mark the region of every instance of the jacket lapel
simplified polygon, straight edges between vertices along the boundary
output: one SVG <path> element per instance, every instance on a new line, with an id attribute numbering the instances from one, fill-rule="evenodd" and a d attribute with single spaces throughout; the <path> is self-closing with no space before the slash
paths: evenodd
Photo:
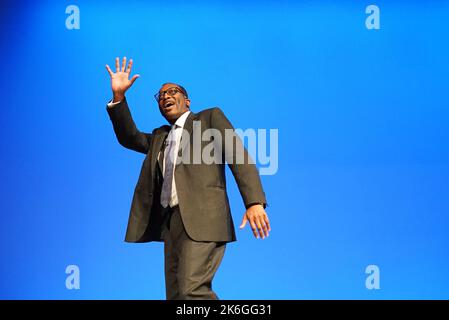
<path id="1" fill-rule="evenodd" d="M 183 131 L 179 148 L 178 155 L 179 156 L 181 156 L 187 152 L 186 149 L 189 145 L 190 147 L 190 151 L 193 151 L 193 122 L 197 120 L 198 118 L 197 114 L 191 112 L 188 116 L 184 125 Z M 192 154 L 189 155 L 190 161 L 192 161 Z M 186 139 L 190 140 L 187 144 Z M 182 162 L 178 164 L 179 166 Z"/>
<path id="2" fill-rule="evenodd" d="M 152 147 L 151 150 L 151 169 L 153 174 L 154 174 L 158 160 L 159 156 L 159 152 L 161 151 L 163 143 L 165 140 L 167 136 L 170 129 L 170 126 L 163 126 L 159 132 L 155 134 Z"/>

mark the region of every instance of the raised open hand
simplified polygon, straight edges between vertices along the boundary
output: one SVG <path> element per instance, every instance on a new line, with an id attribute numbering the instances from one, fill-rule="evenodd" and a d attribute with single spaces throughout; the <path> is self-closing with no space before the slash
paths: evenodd
<path id="1" fill-rule="evenodd" d="M 116 73 L 112 72 L 112 71 L 108 65 L 105 66 L 111 78 L 111 88 L 113 92 L 114 102 L 116 102 L 124 99 L 125 93 L 133 84 L 134 82 L 140 75 L 134 75 L 130 80 L 129 78 L 133 62 L 131 58 L 126 69 L 126 57 L 123 57 L 121 68 L 118 56 L 115 61 L 116 69 Z"/>

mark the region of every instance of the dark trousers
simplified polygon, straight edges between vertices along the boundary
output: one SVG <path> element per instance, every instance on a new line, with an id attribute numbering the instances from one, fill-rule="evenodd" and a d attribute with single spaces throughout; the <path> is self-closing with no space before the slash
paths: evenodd
<path id="1" fill-rule="evenodd" d="M 222 242 L 200 242 L 192 240 L 186 233 L 179 210 L 178 206 L 169 210 L 163 234 L 164 242 L 165 270 L 166 296 L 167 300 L 180 299 L 184 300 L 195 299 L 218 299 L 218 297 L 212 289 L 212 280 L 222 260 L 225 251 L 226 243 Z"/>

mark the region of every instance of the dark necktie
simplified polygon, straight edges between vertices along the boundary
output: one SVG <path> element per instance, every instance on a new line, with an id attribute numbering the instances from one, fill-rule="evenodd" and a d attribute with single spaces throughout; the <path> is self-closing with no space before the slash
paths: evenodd
<path id="1" fill-rule="evenodd" d="M 174 164 L 175 148 L 176 145 L 175 134 L 176 125 L 174 125 L 171 130 L 166 140 L 166 145 L 164 154 L 165 160 L 165 164 L 163 181 L 161 193 L 161 205 L 165 208 L 168 206 L 171 198 L 174 169 L 175 168 Z"/>

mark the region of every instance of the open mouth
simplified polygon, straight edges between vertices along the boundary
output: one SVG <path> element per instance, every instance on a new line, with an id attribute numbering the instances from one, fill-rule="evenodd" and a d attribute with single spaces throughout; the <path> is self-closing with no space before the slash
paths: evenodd
<path id="1" fill-rule="evenodd" d="M 175 105 L 175 103 L 173 102 L 168 102 L 163 106 L 165 110 L 166 109 L 167 109 Z"/>

